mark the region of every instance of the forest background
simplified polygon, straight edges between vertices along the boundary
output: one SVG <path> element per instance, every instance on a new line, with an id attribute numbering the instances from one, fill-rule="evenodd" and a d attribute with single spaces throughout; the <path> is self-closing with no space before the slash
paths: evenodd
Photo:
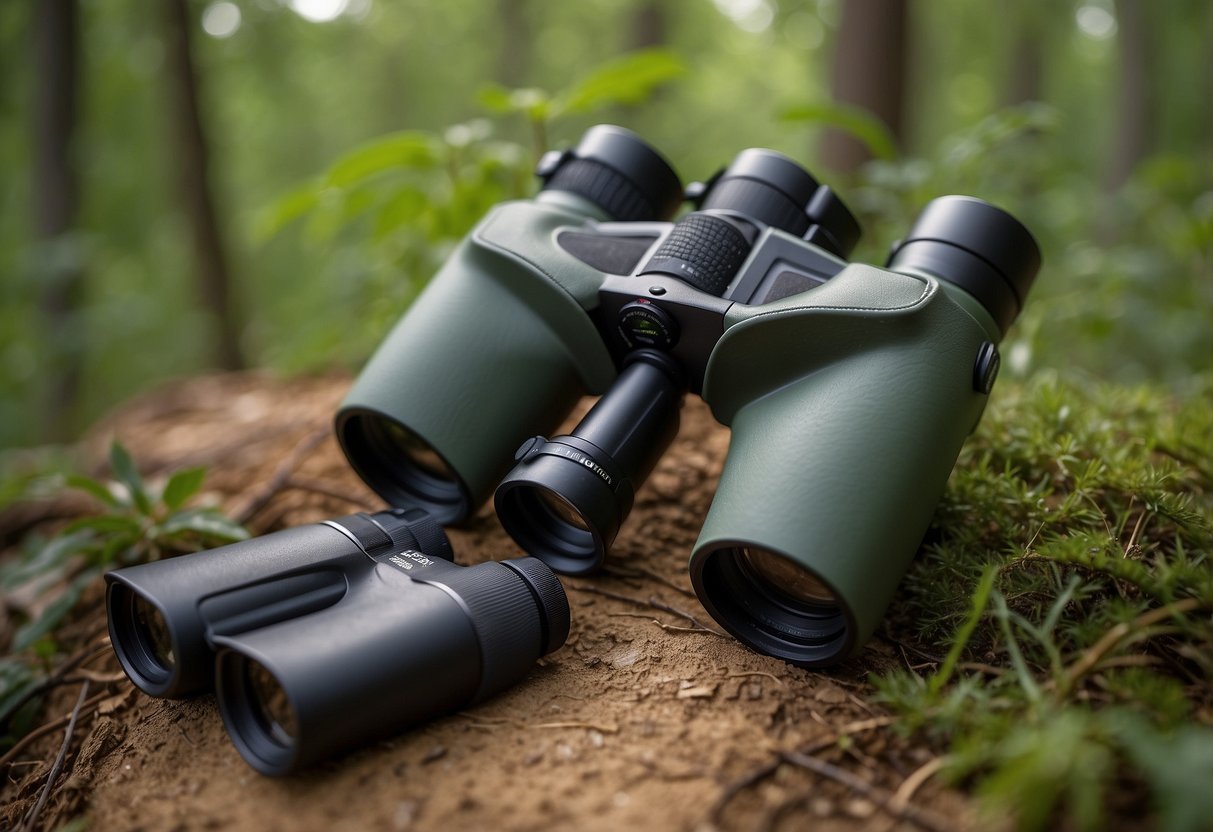
<path id="1" fill-rule="evenodd" d="M 1041 240 L 1046 263 L 1026 312 L 1005 346 L 1008 376 L 1028 377 L 1044 368 L 1124 382 L 1149 380 L 1182 392 L 1213 364 L 1213 79 L 1213 6 L 1200 0 L 1028 0 L 991 7 L 957 0 L 911 3 L 882 0 L 651 0 L 380 2 L 369 0 L 165 0 L 47 0 L 0 4 L 0 429 L 0 449 L 65 441 L 123 398 L 165 379 L 216 368 L 260 367 L 287 374 L 358 366 L 460 236 L 493 201 L 530 192 L 533 157 L 544 148 L 569 143 L 598 120 L 624 123 L 662 149 L 686 181 L 705 178 L 745 146 L 768 146 L 792 155 L 837 189 L 861 217 L 867 233 L 856 258 L 878 263 L 928 198 L 947 193 L 975 194 L 1015 212 Z"/>

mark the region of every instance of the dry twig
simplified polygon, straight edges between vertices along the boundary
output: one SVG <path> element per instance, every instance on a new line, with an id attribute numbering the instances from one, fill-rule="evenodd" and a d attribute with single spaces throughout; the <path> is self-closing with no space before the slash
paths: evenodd
<path id="1" fill-rule="evenodd" d="M 941 832 L 952 829 L 953 825 L 947 820 L 928 810 L 908 804 L 900 808 L 893 805 L 895 797 L 883 789 L 868 782 L 848 771 L 811 755 L 794 752 L 782 752 L 781 757 L 783 761 L 805 768 L 813 772 L 843 785 L 852 791 L 871 799 L 884 811 L 897 818 L 906 820 L 932 832 Z"/>
<path id="2" fill-rule="evenodd" d="M 39 727 L 23 737 L 0 758 L 0 768 L 13 762 L 21 752 L 33 742 L 67 724 L 71 715 L 66 715 Z M 87 700 L 81 708 L 80 714 L 88 714 L 103 701 L 111 696 L 110 691 L 103 691 Z"/>
<path id="3" fill-rule="evenodd" d="M 663 602 L 654 597 L 650 597 L 647 601 L 600 588 L 596 586 L 570 583 L 566 585 L 573 590 L 597 595 L 637 606 L 651 608 L 678 616 L 691 623 L 695 628 L 722 638 L 729 638 L 725 634 L 705 625 L 693 615 Z"/>
<path id="4" fill-rule="evenodd" d="M 357 507 L 365 511 L 372 512 L 377 511 L 376 506 L 361 496 L 344 491 L 338 485 L 331 485 L 321 480 L 296 476 L 290 477 L 284 486 L 284 490 L 289 489 L 299 490 L 317 494 L 341 501 Z"/>
<path id="5" fill-rule="evenodd" d="M 62 684 L 72 681 L 68 678 L 68 674 L 105 652 L 109 648 L 108 639 L 103 642 L 86 646 L 64 661 L 58 668 L 9 707 L 8 713 L 14 713 L 32 699 Z"/>
<path id="6" fill-rule="evenodd" d="M 638 565 L 630 565 L 625 569 L 616 566 L 607 568 L 604 572 L 614 577 L 627 578 L 637 575 L 647 577 L 689 598 L 696 598 L 694 592 L 653 571 Z"/>
<path id="7" fill-rule="evenodd" d="M 231 513 L 237 522 L 244 525 L 268 504 L 277 493 L 282 490 L 292 476 L 296 468 L 300 466 L 307 456 L 329 436 L 330 431 L 327 425 L 304 436 L 280 464 L 274 474 L 264 486 L 253 494 L 236 510 Z"/>
<path id="8" fill-rule="evenodd" d="M 772 759 L 755 768 L 728 784 L 709 810 L 709 818 L 714 823 L 718 823 L 725 807 L 741 792 L 772 775 L 784 763 L 782 752 L 776 754 Z M 844 738 L 878 728 L 888 726 L 898 721 L 894 716 L 881 716 L 849 723 L 832 734 L 817 740 L 800 749 L 799 753 L 807 755 L 814 754 L 837 743 Z"/>
<path id="9" fill-rule="evenodd" d="M 1105 655 L 1111 651 L 1130 635 L 1140 633 L 1170 617 L 1193 611 L 1201 607 L 1202 603 L 1199 599 L 1189 598 L 1145 612 L 1131 622 L 1122 622 L 1109 629 L 1100 640 L 1066 668 L 1061 677 L 1058 693 L 1061 698 L 1072 690 L 1079 680 L 1097 667 Z"/>
<path id="10" fill-rule="evenodd" d="M 70 714 L 63 742 L 52 766 L 37 802 L 24 819 L 22 828 L 26 830 L 32 830 L 37 819 L 44 808 L 60 772 L 67 755 L 76 724 L 87 696 L 91 682 L 85 679 L 81 687 L 80 693 L 73 709 Z"/>

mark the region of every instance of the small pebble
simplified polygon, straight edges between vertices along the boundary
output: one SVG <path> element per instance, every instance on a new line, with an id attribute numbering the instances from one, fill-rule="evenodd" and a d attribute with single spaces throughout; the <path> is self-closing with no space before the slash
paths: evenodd
<path id="1" fill-rule="evenodd" d="M 854 798 L 847 802 L 845 809 L 846 813 L 852 817 L 859 818 L 869 818 L 875 811 L 875 805 L 870 801 L 860 798 Z"/>

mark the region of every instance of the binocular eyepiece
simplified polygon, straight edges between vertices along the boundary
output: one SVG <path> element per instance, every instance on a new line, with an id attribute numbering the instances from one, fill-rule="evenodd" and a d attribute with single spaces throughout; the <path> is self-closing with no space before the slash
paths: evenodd
<path id="1" fill-rule="evenodd" d="M 1041 266 L 1041 252 L 1030 231 L 1011 215 L 981 200 L 964 196 L 945 196 L 933 200 L 924 207 L 905 238 L 893 247 L 887 265 L 890 270 L 933 275 L 957 285 L 978 300 L 994 319 L 1003 335 L 1020 313 L 1029 290 Z"/>
<path id="2" fill-rule="evenodd" d="M 113 648 L 130 680 L 151 696 L 183 697 L 214 688 L 222 718 L 237 749 L 251 766 L 264 774 L 279 775 L 390 734 L 412 724 L 475 703 L 521 680 L 537 659 L 563 645 L 569 630 L 569 607 L 559 582 L 543 562 L 529 557 L 462 567 L 453 563 L 445 533 L 421 511 L 399 509 L 371 514 L 358 514 L 287 530 L 209 551 L 107 573 L 109 626 Z"/>

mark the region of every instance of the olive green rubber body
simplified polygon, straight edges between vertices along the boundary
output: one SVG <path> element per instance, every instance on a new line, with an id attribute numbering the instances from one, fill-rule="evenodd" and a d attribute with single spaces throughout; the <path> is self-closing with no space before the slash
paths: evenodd
<path id="1" fill-rule="evenodd" d="M 839 598 L 848 631 L 835 655 L 805 664 L 829 664 L 856 650 L 874 631 L 918 547 L 964 441 L 980 417 L 988 397 L 974 387 L 974 366 L 982 343 L 999 341 L 999 329 L 981 305 L 964 291 L 926 275 L 907 275 L 852 263 L 820 288 L 761 307 L 736 306 L 729 311 L 729 326 L 709 360 L 703 394 L 718 420 L 732 427 L 731 444 L 719 485 L 691 559 L 692 581 L 701 600 L 721 623 L 700 583 L 706 559 L 719 549 L 750 545 L 779 553 L 812 570 Z M 733 632 L 753 644 L 751 633 Z"/>
<path id="2" fill-rule="evenodd" d="M 556 428 L 583 392 L 602 393 L 616 376 L 615 365 L 585 310 L 596 303 L 601 273 L 564 254 L 554 242 L 555 229 L 604 218 L 591 204 L 570 195 L 544 195 L 542 199 L 501 204 L 491 211 L 461 244 L 372 356 L 337 412 L 337 435 L 352 465 L 391 505 L 408 503 L 382 477 L 363 467 L 347 445 L 346 422 L 363 414 L 378 414 L 404 424 L 437 451 L 461 478 L 465 505 L 451 513 L 433 512 L 441 523 L 460 522 L 485 501 L 513 463 L 513 453 L 524 439 Z"/>

